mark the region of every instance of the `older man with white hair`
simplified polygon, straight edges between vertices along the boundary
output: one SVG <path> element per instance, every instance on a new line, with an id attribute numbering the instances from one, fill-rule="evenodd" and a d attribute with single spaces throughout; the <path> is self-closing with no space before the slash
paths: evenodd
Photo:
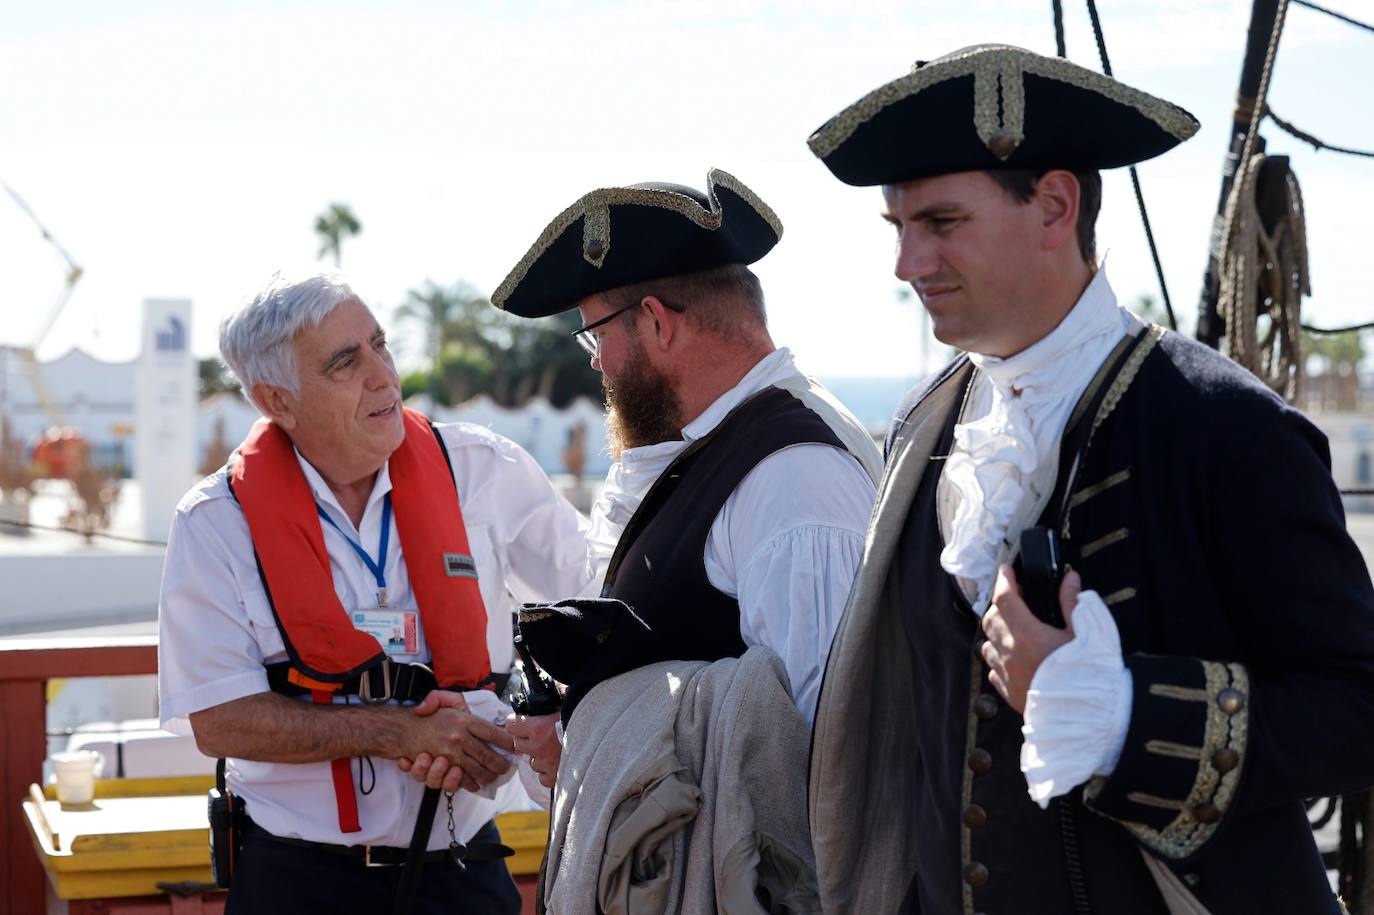
<path id="1" fill-rule="evenodd" d="M 512 666 L 512 599 L 545 600 L 587 589 L 585 520 L 558 494 L 526 451 L 483 428 L 459 423 L 439 426 L 402 407 L 399 382 L 383 329 L 361 299 L 337 277 L 317 276 L 293 282 L 278 277 L 221 325 L 220 352 L 263 417 L 224 468 L 194 486 L 177 509 L 170 535 L 160 601 L 159 686 L 163 726 L 193 736 L 204 753 L 222 759 L 221 785 L 233 798 L 235 834 L 216 838 L 234 851 L 228 913 L 383 911 L 515 913 L 520 907 L 494 824 L 493 788 L 510 774 L 504 707 L 490 690 Z M 460 771 L 464 790 L 448 795 L 445 815 L 435 820 L 438 792 L 409 778 L 388 761 L 432 756 L 431 785 Z M 401 708 L 437 688 L 462 692 L 463 700 Z"/>

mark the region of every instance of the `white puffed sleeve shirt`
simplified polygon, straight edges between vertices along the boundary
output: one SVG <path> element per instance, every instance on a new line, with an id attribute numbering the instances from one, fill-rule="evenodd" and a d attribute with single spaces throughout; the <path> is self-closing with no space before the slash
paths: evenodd
<path id="1" fill-rule="evenodd" d="M 689 443 L 709 433 L 744 399 L 772 385 L 787 388 L 821 416 L 849 450 L 818 444 L 795 445 L 770 455 L 753 468 L 726 501 L 714 521 L 703 552 L 710 585 L 739 602 L 741 635 L 746 645 L 765 645 L 781 656 L 788 673 L 795 702 L 809 724 L 813 719 L 827 653 L 857 571 L 881 469 L 881 454 L 862 424 L 818 384 L 801 373 L 787 348 L 779 348 L 756 364 L 743 378 L 682 430 L 682 440 L 626 450 L 610 469 L 603 494 L 593 508 L 589 555 L 596 581 L 602 579 L 621 532 L 655 479 Z"/>

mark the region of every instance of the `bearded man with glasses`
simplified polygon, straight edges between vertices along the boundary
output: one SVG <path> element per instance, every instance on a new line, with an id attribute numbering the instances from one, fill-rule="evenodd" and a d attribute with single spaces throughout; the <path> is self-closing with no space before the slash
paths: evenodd
<path id="1" fill-rule="evenodd" d="M 602 595 L 622 599 L 658 631 L 700 625 L 701 619 L 674 619 L 666 607 L 668 592 L 700 592 L 700 598 L 730 606 L 717 616 L 726 629 L 706 636 L 713 646 L 680 643 L 685 656 L 714 660 L 761 643 L 784 659 L 797 709 L 810 722 L 829 643 L 857 564 L 882 460 L 861 423 L 826 390 L 800 372 L 789 349 L 776 347 L 769 334 L 762 287 L 749 267 L 777 244 L 783 227 L 774 212 L 743 184 L 723 171 L 711 170 L 706 193 L 677 184 L 655 183 L 592 191 L 556 217 L 492 296 L 494 305 L 531 319 L 578 307 L 585 325 L 573 334 L 602 375 L 608 408 L 608 438 L 615 461 L 592 515 L 591 560 L 604 575 L 617 554 L 635 551 L 621 536 L 629 525 L 641 546 L 673 530 L 674 556 L 661 558 L 649 549 L 653 578 L 633 586 L 612 567 Z M 670 465 L 676 476 L 641 513 L 643 497 Z M 709 467 L 716 477 L 708 487 L 700 479 Z"/>
<path id="2" fill-rule="evenodd" d="M 657 662 L 716 662 L 761 646 L 774 652 L 748 652 L 776 672 L 775 691 L 752 696 L 753 713 L 767 718 L 759 729 L 787 729 L 791 758 L 767 758 L 778 802 L 751 804 L 761 823 L 785 807 L 791 824 L 801 823 L 798 854 L 810 864 L 804 808 L 805 743 L 829 646 L 859 562 L 882 461 L 871 436 L 841 404 L 797 369 L 790 351 L 775 346 L 768 332 L 761 285 L 747 265 L 761 259 L 779 240 L 782 225 L 771 209 L 733 176 L 712 169 L 706 190 L 656 183 L 591 191 L 555 218 L 492 296 L 495 305 L 521 317 L 544 317 L 577 307 L 586 325 L 574 334 L 604 378 L 613 464 L 594 514 L 589 561 L 606 577 L 601 600 L 522 610 L 520 628 L 539 663 L 568 686 L 561 715 L 568 728 L 567 758 L 552 716 L 511 721 L 507 729 L 549 786 L 560 776 L 553 801 L 555 823 L 544 887 L 561 901 L 583 898 L 577 881 L 597 870 L 591 859 L 559 860 L 559 849 L 578 846 L 564 834 L 572 801 L 606 796 L 587 774 L 628 767 L 619 760 L 572 765 L 574 755 L 613 745 L 632 758 L 645 742 L 591 729 L 609 692 L 591 692 L 601 682 Z M 698 826 L 691 839 L 693 853 L 708 847 Z M 640 698 L 634 686 L 615 686 L 619 696 Z"/>
<path id="3" fill-rule="evenodd" d="M 653 527 L 682 529 L 686 490 L 697 491 L 695 466 L 717 463 L 701 457 L 738 437 L 761 442 L 719 468 L 732 481 L 690 507 L 707 518 L 700 545 L 677 539 L 682 564 L 703 572 L 694 583 L 740 606 L 721 642 L 768 645 L 785 660 L 798 710 L 810 722 L 828 643 L 844 603 L 873 500 L 880 459 L 871 437 L 837 400 L 798 370 L 790 352 L 770 339 L 761 283 L 747 265 L 763 257 L 780 240 L 781 224 L 771 209 L 731 175 L 712 169 L 706 193 L 678 185 L 656 183 L 590 192 L 557 217 L 492 297 L 495 305 L 530 318 L 578 307 L 585 324 L 573 335 L 602 374 L 608 409 L 608 439 L 615 462 L 593 513 L 592 558 L 605 572 L 626 529 L 646 493 L 670 464 L 683 475 L 671 497 L 661 492 L 651 518 L 644 514 L 633 522 L 639 537 L 651 536 Z M 652 624 L 654 597 L 626 600 Z M 603 593 L 618 597 L 626 583 L 613 573 Z M 662 567 L 655 575 L 655 588 L 675 580 L 675 572 Z M 772 435 L 771 426 L 797 428 Z"/>

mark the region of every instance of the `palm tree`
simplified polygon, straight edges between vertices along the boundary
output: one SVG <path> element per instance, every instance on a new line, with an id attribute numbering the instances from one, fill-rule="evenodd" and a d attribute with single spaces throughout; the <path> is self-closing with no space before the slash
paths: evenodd
<path id="1" fill-rule="evenodd" d="M 568 337 L 580 323 L 576 311 L 537 321 L 516 318 L 491 306 L 489 300 L 463 280 L 446 287 L 428 279 L 422 288 L 410 290 L 395 316 L 418 323 L 424 328 L 432 367 L 429 376 L 429 390 L 434 399 L 457 403 L 481 391 L 503 406 L 517 407 L 531 396 L 541 395 L 560 405 L 577 394 L 600 395 L 600 377 L 591 370 L 584 353 Z"/>
<path id="2" fill-rule="evenodd" d="M 432 376 L 437 378 L 440 374 L 445 338 L 445 327 L 458 304 L 458 298 L 453 292 L 427 278 L 424 288 L 408 290 L 405 302 L 396 311 L 398 318 L 412 320 L 422 325 L 426 335 L 426 349 L 432 361 Z"/>
<path id="3" fill-rule="evenodd" d="M 397 317 L 419 322 L 426 332 L 427 350 L 432 362 L 430 381 L 431 394 L 438 396 L 438 387 L 442 383 L 444 356 L 452 343 L 465 348 L 485 348 L 482 321 L 492 309 L 489 302 L 469 285 L 460 281 L 452 287 L 446 287 L 427 279 L 423 288 L 408 290 L 406 301 L 397 309 Z"/>
<path id="4" fill-rule="evenodd" d="M 317 256 L 321 258 L 332 253 L 336 269 L 341 266 L 341 246 L 344 238 L 360 234 L 362 228 L 361 224 L 347 204 L 339 203 L 331 203 L 324 213 L 320 214 L 316 219 L 314 229 L 321 241 L 320 249 Z"/>

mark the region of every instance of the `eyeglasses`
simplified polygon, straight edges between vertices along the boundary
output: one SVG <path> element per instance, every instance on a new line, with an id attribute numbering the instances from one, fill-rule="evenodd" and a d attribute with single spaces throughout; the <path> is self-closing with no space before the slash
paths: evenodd
<path id="1" fill-rule="evenodd" d="M 571 335 L 586 352 L 595 359 L 599 356 L 600 336 L 591 332 L 606 324 L 625 312 L 641 306 L 643 299 L 623 307 L 575 331 Z M 685 313 L 686 307 L 658 299 L 669 310 L 678 313 Z"/>
<path id="2" fill-rule="evenodd" d="M 625 312 L 639 306 L 640 302 L 636 301 L 613 312 L 604 317 L 582 327 L 571 334 L 578 343 L 591 357 L 595 358 L 599 356 L 600 336 L 590 332 L 604 325 Z"/>

